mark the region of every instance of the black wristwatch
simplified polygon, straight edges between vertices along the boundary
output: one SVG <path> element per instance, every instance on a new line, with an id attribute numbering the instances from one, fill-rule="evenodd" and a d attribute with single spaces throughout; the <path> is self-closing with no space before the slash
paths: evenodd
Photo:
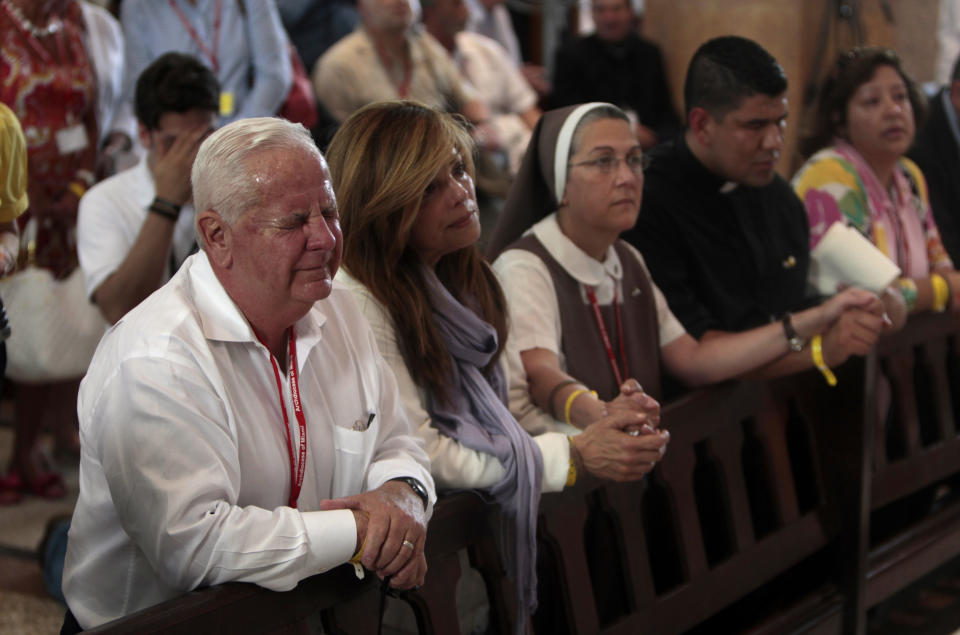
<path id="1" fill-rule="evenodd" d="M 426 510 L 429 500 L 429 494 L 422 482 L 415 478 L 407 476 L 405 477 L 400 477 L 389 479 L 389 481 L 399 481 L 407 484 L 422 501 Z"/>
<path id="2" fill-rule="evenodd" d="M 782 319 L 782 324 L 789 348 L 793 352 L 799 352 L 803 350 L 806 344 L 806 340 L 800 337 L 792 325 L 790 312 L 786 312 Z"/>

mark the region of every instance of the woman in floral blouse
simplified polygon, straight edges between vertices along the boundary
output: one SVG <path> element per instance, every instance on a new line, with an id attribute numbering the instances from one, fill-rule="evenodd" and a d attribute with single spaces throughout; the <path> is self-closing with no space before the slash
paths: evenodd
<path id="1" fill-rule="evenodd" d="M 918 166 L 904 156 L 913 141 L 918 122 L 926 106 L 892 50 L 873 48 L 856 48 L 841 55 L 821 88 L 813 132 L 804 142 L 804 152 L 812 155 L 792 180 L 796 191 L 805 204 L 810 224 L 811 248 L 815 247 L 834 222 L 843 222 L 856 228 L 899 267 L 903 273 L 896 286 L 910 312 L 950 309 L 960 315 L 960 277 L 944 248 L 928 202 L 926 182 Z"/>

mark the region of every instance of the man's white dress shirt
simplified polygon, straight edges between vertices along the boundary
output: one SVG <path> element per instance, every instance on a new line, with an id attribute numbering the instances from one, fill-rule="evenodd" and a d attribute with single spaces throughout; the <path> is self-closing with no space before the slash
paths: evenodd
<path id="1" fill-rule="evenodd" d="M 424 483 L 430 493 L 430 512 L 436 496 L 422 442 L 407 422 L 392 373 L 377 351 L 373 335 L 348 291 L 338 286 L 294 325 L 300 390 L 308 438 L 305 473 L 297 510 L 287 506 L 291 485 L 291 467 L 278 390 L 269 354 L 217 279 L 204 252 L 190 256 L 171 281 L 122 318 L 102 339 L 80 390 L 78 405 L 81 439 L 80 494 L 70 530 L 63 584 L 67 603 L 82 627 L 89 628 L 163 601 L 197 587 L 232 581 L 252 582 L 273 590 L 289 590 L 301 579 L 347 562 L 356 549 L 356 525 L 350 510 L 317 511 L 321 501 L 371 490 L 396 477 L 411 476 Z M 291 399 L 289 376 L 281 374 L 294 449 L 299 437 Z"/>

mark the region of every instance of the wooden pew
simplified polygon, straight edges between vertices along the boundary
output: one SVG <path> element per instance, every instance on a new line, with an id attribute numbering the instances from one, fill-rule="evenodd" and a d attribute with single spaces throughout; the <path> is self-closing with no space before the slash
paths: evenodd
<path id="1" fill-rule="evenodd" d="M 794 397 L 808 400 L 804 407 L 815 416 L 831 402 L 804 396 L 804 390 L 820 396 L 826 390 L 817 374 L 797 380 L 731 383 L 693 393 L 663 409 L 663 421 L 673 434 L 668 452 L 651 479 L 665 492 L 678 555 L 675 574 L 681 582 L 661 592 L 656 591 L 642 512 L 647 483 L 614 485 L 587 478 L 563 493 L 542 496 L 540 532 L 557 559 L 569 633 L 680 633 L 698 624 L 826 546 L 838 533 L 842 521 L 827 509 L 834 501 L 822 485 L 821 467 L 814 466 L 816 502 L 801 510 L 788 457 L 786 425 L 799 425 L 810 437 L 821 432 L 810 420 L 788 422 L 772 405 Z M 354 580 L 351 567 L 342 568 L 304 581 L 290 593 L 274 593 L 251 585 L 231 584 L 195 592 L 97 629 L 102 633 L 214 631 L 298 632 L 321 620 L 329 633 L 376 633 L 380 596 L 379 583 L 369 575 L 363 583 Z M 501 569 L 488 515 L 497 511 L 472 494 L 441 498 L 430 525 L 427 545 L 430 568 L 423 589 L 403 595 L 415 611 L 421 633 L 458 633 L 454 590 L 461 573 L 457 552 L 467 548 L 473 565 L 485 576 L 495 632 L 513 632 L 513 588 Z M 623 559 L 622 575 L 629 591 L 629 613 L 601 628 L 595 605 L 583 529 L 599 508 L 616 519 L 618 551 Z M 768 478 L 775 486 L 767 492 L 774 525 L 757 537 L 741 461 L 746 428 L 751 429 L 749 450 L 761 452 Z M 705 546 L 704 532 L 719 532 L 716 526 L 701 525 L 695 472 L 714 469 L 722 506 L 723 538 Z M 828 586 L 794 613 L 777 615 L 779 627 L 800 620 L 823 619 L 839 633 L 841 604 L 835 587 Z M 862 367 L 841 370 L 841 381 L 862 376 Z"/>
<path id="2" fill-rule="evenodd" d="M 273 592 L 252 584 L 232 583 L 198 590 L 101 626 L 88 632 L 110 635 L 152 633 L 313 633 L 321 622 L 326 633 L 377 633 L 381 582 L 369 572 L 362 581 L 357 579 L 352 566 L 344 565 L 329 572 L 302 580 L 295 589 L 287 592 Z M 504 578 L 489 522 L 496 509 L 471 492 L 443 497 L 436 507 L 430 524 L 427 545 L 429 568 L 425 584 L 419 591 L 401 594 L 411 604 L 423 633 L 455 634 L 459 632 L 454 594 L 460 571 L 458 551 L 467 549 L 472 563 L 491 583 L 488 591 L 497 632 L 509 632 L 513 613 L 513 585 Z"/>
<path id="3" fill-rule="evenodd" d="M 960 323 L 949 316 L 919 316 L 903 332 L 881 342 L 869 358 L 852 360 L 837 370 L 840 386 L 830 389 L 815 371 L 777 380 L 733 382 L 694 392 L 663 408 L 662 420 L 673 436 L 667 454 L 652 475 L 639 484 L 609 484 L 585 477 L 567 492 L 542 496 L 539 534 L 553 561 L 562 625 L 556 632 L 669 634 L 706 629 L 746 602 L 752 611 L 773 598 L 778 606 L 747 627 L 750 633 L 865 633 L 866 610 L 960 551 L 960 504 L 947 504 L 932 513 L 921 504 L 897 531 L 871 544 L 870 535 L 877 512 L 960 472 L 958 361 Z M 195 592 L 105 626 L 95 632 L 298 632 L 322 621 L 328 633 L 375 633 L 381 592 L 376 578 L 357 582 L 347 567 L 303 581 L 293 592 L 275 593 L 239 583 Z M 513 632 L 514 590 L 501 568 L 491 527 L 496 508 L 470 493 L 440 499 L 428 532 L 428 577 L 422 589 L 406 594 L 422 633 L 459 633 L 454 592 L 461 573 L 458 553 L 465 549 L 485 578 L 495 632 Z M 892 380 L 893 417 L 880 421 L 877 375 L 882 370 Z M 599 571 L 584 537 L 608 534 L 605 568 Z M 596 597 L 595 583 L 603 591 L 622 589 L 613 611 Z"/>
<path id="4" fill-rule="evenodd" d="M 223 633 L 290 633 L 309 632 L 310 625 L 319 623 L 320 611 L 376 589 L 377 584 L 368 576 L 364 582 L 356 579 L 352 566 L 344 565 L 324 574 L 302 580 L 295 589 L 285 592 L 273 592 L 252 584 L 232 583 L 196 590 L 164 603 L 146 609 L 85 632 L 112 635 Z"/>
<path id="5" fill-rule="evenodd" d="M 443 497 L 438 501 L 429 525 L 426 546 L 428 570 L 424 584 L 419 590 L 398 594 L 413 610 L 420 632 L 426 635 L 456 635 L 460 633 L 455 595 L 457 584 L 462 574 L 459 555 L 462 549 L 467 551 L 471 565 L 479 571 L 485 580 L 487 594 L 491 607 L 491 621 L 496 632 L 510 634 L 515 613 L 514 588 L 512 581 L 505 577 L 492 527 L 497 523 L 498 509 L 472 492 Z M 334 634 L 376 633 L 379 612 L 380 592 L 373 590 L 334 607 L 328 612 L 326 624 L 328 632 Z"/>
<path id="6" fill-rule="evenodd" d="M 864 612 L 944 562 L 960 554 L 960 505 L 955 496 L 934 505 L 932 486 L 960 472 L 960 437 L 957 418 L 960 404 L 960 323 L 950 315 L 927 314 L 912 318 L 907 329 L 880 342 L 877 348 L 879 367 L 890 380 L 893 398 L 889 417 L 874 419 L 876 439 L 872 477 L 867 495 L 875 523 L 878 510 L 914 495 L 910 505 L 895 507 L 897 516 L 903 518 L 905 526 L 870 545 L 868 558 L 857 578 L 864 601 L 858 608 L 862 623 Z M 869 516 L 860 522 L 872 522 Z M 951 487 L 956 492 L 959 481 Z"/>
<path id="7" fill-rule="evenodd" d="M 611 485 L 591 480 L 561 494 L 544 495 L 541 504 L 541 528 L 559 560 L 569 633 L 682 633 L 706 620 L 837 541 L 850 538 L 843 535 L 842 492 L 828 486 L 838 478 L 856 481 L 848 466 L 837 469 L 818 460 L 822 450 L 832 455 L 839 449 L 826 417 L 858 417 L 859 400 L 845 399 L 847 392 L 829 390 L 818 375 L 811 374 L 772 382 L 751 381 L 725 384 L 690 394 L 662 409 L 662 423 L 672 432 L 668 452 L 646 483 Z M 583 535 L 590 515 L 598 513 L 597 499 L 603 512 L 612 515 L 619 530 L 614 542 L 624 564 L 621 583 L 629 590 L 626 612 L 604 623 L 598 614 Z M 808 598 L 797 598 L 797 606 L 771 617 L 772 632 L 786 632 L 795 623 L 816 622 L 824 632 L 841 632 L 843 600 L 835 583 L 840 571 L 829 570 Z M 807 439 L 812 452 L 808 481 L 798 488 L 788 439 L 792 436 Z M 649 532 L 649 514 L 668 521 L 675 544 L 664 545 L 662 527 L 653 541 Z M 862 362 L 841 370 L 841 381 L 856 384 L 863 376 Z M 664 548 L 670 555 L 672 569 L 658 575 L 653 563 Z M 655 509 L 645 504 L 653 491 L 662 503 Z M 852 433 L 841 445 L 859 447 L 859 441 Z M 754 463 L 750 477 L 745 477 L 745 460 Z M 805 491 L 803 505 L 798 502 L 798 491 Z"/>

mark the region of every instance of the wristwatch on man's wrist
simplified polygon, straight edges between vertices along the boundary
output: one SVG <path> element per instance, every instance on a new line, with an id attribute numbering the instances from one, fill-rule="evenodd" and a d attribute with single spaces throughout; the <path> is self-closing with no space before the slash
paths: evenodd
<path id="1" fill-rule="evenodd" d="M 791 322 L 791 312 L 786 312 L 782 318 L 782 322 L 784 333 L 788 343 L 789 349 L 793 352 L 799 352 L 803 350 L 806 344 L 806 340 L 798 335 Z"/>
<path id="2" fill-rule="evenodd" d="M 422 501 L 426 510 L 429 500 L 429 495 L 423 483 L 417 479 L 412 477 L 407 476 L 405 477 L 400 477 L 389 479 L 389 481 L 399 481 L 407 484 Z"/>

